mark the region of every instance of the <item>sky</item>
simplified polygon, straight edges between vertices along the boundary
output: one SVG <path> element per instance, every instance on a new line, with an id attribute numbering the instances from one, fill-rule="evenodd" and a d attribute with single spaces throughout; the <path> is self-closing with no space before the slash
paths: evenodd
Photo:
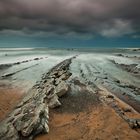
<path id="1" fill-rule="evenodd" d="M 0 0 L 0 47 L 140 47 L 140 0 Z"/>

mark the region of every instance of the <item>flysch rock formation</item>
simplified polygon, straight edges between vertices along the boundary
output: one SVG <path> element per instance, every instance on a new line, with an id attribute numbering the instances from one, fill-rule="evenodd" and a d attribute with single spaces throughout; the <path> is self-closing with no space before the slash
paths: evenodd
<path id="1" fill-rule="evenodd" d="M 4 64 L 0 64 L 0 70 L 8 68 L 12 66 L 17 65 L 24 63 L 31 62 L 31 61 L 40 60 L 48 57 L 39 57 L 41 58 L 35 57 L 37 58 L 31 59 L 20 61 L 13 63 Z"/>
<path id="2" fill-rule="evenodd" d="M 37 82 L 28 92 L 22 100 L 15 108 L 13 112 L 9 114 L 5 120 L 1 122 L 0 126 L 0 140 L 16 140 L 33 139 L 37 134 L 44 133 L 48 133 L 49 131 L 48 121 L 49 117 L 49 108 L 53 108 L 57 107 L 61 105 L 59 98 L 60 97 L 66 94 L 69 89 L 69 86 L 66 81 L 71 75 L 69 71 L 69 66 L 71 62 L 71 60 L 76 57 L 71 57 L 73 58 L 67 59 L 57 65 L 53 68 L 47 73 L 43 75 L 41 81 Z"/>
<path id="3" fill-rule="evenodd" d="M 120 64 L 118 63 L 113 60 L 111 62 L 115 64 L 117 66 L 118 66 L 124 70 L 132 74 L 137 77 L 140 77 L 140 69 L 138 65 L 139 64 L 128 64 L 130 65 L 126 64 Z"/>
<path id="4" fill-rule="evenodd" d="M 4 121 L 0 123 L 0 140 L 32 140 L 36 135 L 49 132 L 49 121 L 48 123 L 49 115 L 49 108 L 55 108 L 61 106 L 62 103 L 64 106 L 58 109 L 67 110 L 66 105 L 70 108 L 69 111 L 74 112 L 81 111 L 81 109 L 85 109 L 85 105 L 88 109 L 88 104 L 105 104 L 114 109 L 118 116 L 119 116 L 128 123 L 130 127 L 137 130 L 140 126 L 140 119 L 135 117 L 131 118 L 126 112 L 130 112 L 131 114 L 134 112 L 132 107 L 139 112 L 139 108 L 140 104 L 135 98 L 130 100 L 127 108 L 122 108 L 119 104 L 118 98 L 127 103 L 125 98 L 129 99 L 128 93 L 129 94 L 139 95 L 139 87 L 125 83 L 113 77 L 99 65 L 85 62 L 81 61 L 77 61 L 78 56 L 76 56 L 69 59 L 64 60 L 53 68 L 47 73 L 43 74 L 40 81 L 36 82 L 36 84 L 29 90 L 25 96 L 21 101 L 15 108 L 13 112 L 11 112 Z M 69 100 L 63 101 L 64 97 L 60 100 L 58 99 L 67 93 L 68 99 Z M 75 102 L 75 106 L 69 106 L 69 104 Z M 79 102 L 76 101 L 75 97 L 77 97 Z M 71 64 L 72 58 L 73 62 Z M 75 66 L 76 62 L 78 64 Z M 9 76 L 7 74 L 7 79 Z M 76 57 L 77 59 L 73 59 Z"/>
<path id="5" fill-rule="evenodd" d="M 10 73 L 7 73 L 1 76 L 2 79 L 9 77 L 22 71 L 28 69 L 37 65 L 39 64 L 34 64 L 36 65 L 33 65 L 29 67 L 24 68 L 20 70 Z"/>
<path id="6" fill-rule="evenodd" d="M 77 76 L 77 74 L 76 72 L 78 71 L 80 79 L 79 81 L 82 81 L 87 86 L 93 86 L 95 90 L 96 89 L 98 90 L 98 94 L 101 101 L 101 102 L 106 104 L 113 108 L 116 113 L 125 121 L 128 123 L 131 128 L 136 129 L 140 128 L 140 119 L 138 118 L 133 118 L 126 116 L 125 111 L 127 112 L 129 109 L 124 111 L 124 110 L 120 108 L 118 104 L 116 99 L 119 99 L 123 101 L 133 108 L 138 112 L 140 112 L 139 107 L 140 107 L 140 103 L 138 99 L 137 98 L 133 98 L 133 96 L 128 96 L 134 94 L 134 96 L 140 95 L 139 94 L 139 87 L 132 85 L 124 83 L 121 81 L 112 76 L 98 65 L 97 66 L 95 62 L 94 65 L 89 63 L 85 63 L 81 61 L 77 62 L 76 61 L 76 59 L 72 60 L 75 61 L 71 64 L 71 68 L 72 76 Z M 74 72 L 75 68 L 76 70 L 75 75 Z M 76 66 L 75 67 L 75 63 L 78 63 Z"/>

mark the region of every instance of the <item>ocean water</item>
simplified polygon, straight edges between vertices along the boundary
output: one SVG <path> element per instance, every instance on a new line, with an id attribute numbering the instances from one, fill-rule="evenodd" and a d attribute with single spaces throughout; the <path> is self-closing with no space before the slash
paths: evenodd
<path id="1" fill-rule="evenodd" d="M 0 73 L 0 76 L 17 72 L 11 78 L 11 84 L 20 86 L 19 85 L 27 90 L 33 86 L 37 81 L 41 80 L 42 73 L 46 73 L 53 67 L 57 64 L 66 59 L 72 57 L 76 55 L 78 55 L 77 59 L 73 60 L 72 64 L 71 65 L 71 69 L 73 73 L 73 75 L 78 76 L 79 74 L 79 67 L 83 67 L 81 68 L 86 72 L 87 78 L 91 79 L 90 78 L 94 79 L 94 74 L 91 78 L 91 73 L 96 69 L 91 68 L 94 67 L 101 71 L 107 72 L 110 75 L 124 82 L 127 82 L 131 84 L 135 83 L 136 85 L 140 85 L 140 81 L 126 72 L 118 68 L 113 64 L 109 61 L 114 60 L 118 63 L 127 64 L 131 64 L 136 63 L 140 65 L 139 61 L 134 60 L 124 57 L 117 57 L 119 56 L 115 55 L 120 53 L 125 55 L 134 56 L 139 56 L 140 54 L 140 53 L 136 51 L 137 52 L 127 49 L 112 49 L 108 48 L 104 49 L 102 48 L 98 48 L 90 49 L 92 48 L 64 49 L 65 48 L 60 49 L 40 48 L 8 48 L 5 49 L 3 48 L 1 49 L 0 50 L 0 64 L 9 64 L 17 62 L 21 62 L 25 60 L 31 60 L 35 58 L 39 58 L 43 57 L 44 59 L 37 60 L 31 61 L 17 65 L 15 65 L 5 70 Z M 89 73 L 88 69 L 91 69 Z"/>

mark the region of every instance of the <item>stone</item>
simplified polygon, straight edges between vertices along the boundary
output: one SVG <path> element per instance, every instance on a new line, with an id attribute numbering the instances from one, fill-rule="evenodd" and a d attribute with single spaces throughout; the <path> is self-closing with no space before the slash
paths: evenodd
<path id="1" fill-rule="evenodd" d="M 132 111 L 131 108 L 123 108 L 123 111 L 126 112 L 131 112 Z"/>
<path id="2" fill-rule="evenodd" d="M 8 126 L 5 124 L 1 124 L 2 127 L 0 127 L 0 139 L 3 135 L 4 137 L 7 132 L 8 132 L 9 126 Z"/>
<path id="3" fill-rule="evenodd" d="M 48 78 L 47 83 L 52 84 L 54 84 L 55 79 L 53 78 L 50 79 L 49 80 Z"/>
<path id="4" fill-rule="evenodd" d="M 112 95 L 108 95 L 105 97 L 110 98 L 114 99 L 113 98 L 115 97 Z"/>
<path id="5" fill-rule="evenodd" d="M 128 124 L 129 122 L 129 126 L 133 129 L 140 128 L 140 120 L 134 119 L 129 119 Z"/>
<path id="6" fill-rule="evenodd" d="M 25 122 L 21 120 L 23 119 L 21 118 L 25 115 L 21 116 L 20 116 L 14 120 L 13 124 L 16 130 L 18 131 L 22 130 L 20 129 L 23 128 Z"/>
<path id="7" fill-rule="evenodd" d="M 65 83 L 67 82 L 61 81 L 55 89 L 55 93 L 59 96 L 57 97 L 62 97 L 63 96 L 68 92 L 69 88 L 69 86 Z"/>
<path id="8" fill-rule="evenodd" d="M 117 80 L 114 82 L 119 83 L 120 83 L 120 80 Z"/>
<path id="9" fill-rule="evenodd" d="M 49 100 L 48 105 L 50 108 L 55 108 L 61 106 L 61 104 L 58 99 L 58 96 L 56 95 L 54 96 Z"/>
<path id="10" fill-rule="evenodd" d="M 62 74 L 66 72 L 62 70 L 58 72 L 58 76 L 64 75 Z"/>
<path id="11" fill-rule="evenodd" d="M 123 58 L 123 55 L 121 54 L 117 54 L 117 56 L 122 56 Z"/>
<path id="12" fill-rule="evenodd" d="M 57 86 L 62 80 L 60 78 L 56 78 L 55 81 L 55 86 Z"/>
<path id="13" fill-rule="evenodd" d="M 21 130 L 22 135 L 25 136 L 25 137 L 30 135 L 33 130 L 34 126 L 33 128 L 33 124 L 28 124 L 28 127 Z"/>
<path id="14" fill-rule="evenodd" d="M 49 132 L 49 128 L 48 123 L 45 123 L 44 126 L 45 129 L 44 130 L 45 133 L 48 133 Z"/>
<path id="15" fill-rule="evenodd" d="M 0 140 L 20 140 L 20 138 L 16 130 L 15 129 L 12 125 L 11 125 L 7 127 L 8 128 L 8 131 L 6 133 L 3 133 L 4 131 L 2 129 L 4 129 L 6 127 L 6 125 L 2 126 L 2 129 L 0 130 Z M 2 133 L 3 133 L 3 134 Z M 2 134 L 2 135 L 1 134 Z"/>
<path id="16" fill-rule="evenodd" d="M 34 58 L 34 60 L 39 60 L 39 58 Z"/>
<path id="17" fill-rule="evenodd" d="M 54 92 L 54 88 L 56 87 L 52 85 L 48 85 L 44 90 L 45 90 L 45 95 L 46 93 L 47 97 L 53 94 Z"/>
<path id="18" fill-rule="evenodd" d="M 71 74 L 68 72 L 68 68 L 71 62 L 72 57 L 71 59 L 67 59 L 63 61 L 57 65 L 48 72 L 42 75 L 42 79 L 35 84 L 28 92 L 23 98 L 21 102 L 16 106 L 14 111 L 8 116 L 4 122 L 5 123 L 0 123 L 0 140 L 16 140 L 25 139 L 32 140 L 37 134 L 44 133 L 48 133 L 49 131 L 48 121 L 49 117 L 49 108 L 52 108 L 59 107 L 61 104 L 58 99 L 67 93 L 69 86 L 62 80 L 64 80 L 68 79 Z M 57 78 L 57 80 L 59 79 L 58 85 L 53 85 Z M 36 58 L 33 60 L 37 60 L 40 58 Z"/>
<path id="19" fill-rule="evenodd" d="M 65 73 L 62 75 L 60 77 L 61 80 L 66 80 L 72 75 L 70 74 L 72 73 L 68 72 L 66 73 Z"/>

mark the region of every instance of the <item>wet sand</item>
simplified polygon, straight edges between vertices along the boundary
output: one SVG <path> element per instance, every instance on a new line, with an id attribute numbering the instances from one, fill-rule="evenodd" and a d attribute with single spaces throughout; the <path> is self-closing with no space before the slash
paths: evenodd
<path id="1" fill-rule="evenodd" d="M 56 111 L 50 111 L 50 118 L 49 122 L 50 130 L 49 134 L 45 135 L 38 136 L 35 140 L 123 140 L 139 140 L 140 138 L 140 133 L 130 128 L 127 123 L 116 114 L 113 109 L 112 109 L 107 106 L 99 105 L 97 106 L 90 106 L 89 110 L 75 113 L 62 112 L 60 113 Z"/>
<path id="2" fill-rule="evenodd" d="M 79 97 L 75 98 L 71 97 L 67 95 L 61 99 L 63 106 L 59 108 L 50 110 L 50 117 L 49 122 L 50 132 L 47 134 L 38 136 L 35 140 L 88 140 L 107 140 L 105 139 L 112 140 L 117 140 L 121 139 L 126 140 L 139 140 L 140 136 L 140 132 L 135 130 L 131 129 L 127 123 L 117 115 L 113 109 L 108 106 L 104 105 L 96 100 L 96 102 L 91 99 L 87 96 L 81 97 L 81 100 L 79 100 Z M 1 98 L 0 99 L 0 120 L 5 119 L 6 115 L 10 113 L 16 105 L 21 99 L 22 95 L 21 91 L 18 89 L 10 88 L 3 86 L 4 87 L 0 87 Z M 136 117 L 140 117 L 140 115 L 139 114 L 135 115 L 132 113 L 128 112 L 127 115 L 135 118 Z M 126 104 L 120 101 L 119 103 L 122 108 L 126 108 Z M 86 100 L 84 100 L 89 98 L 90 99 L 88 103 L 86 105 Z M 72 101 L 76 101 L 74 102 L 72 104 Z"/>
<path id="3" fill-rule="evenodd" d="M 140 138 L 140 131 L 131 129 L 127 122 L 126 122 L 115 112 L 113 108 L 103 102 L 100 101 L 98 97 L 99 97 L 98 94 L 89 94 L 87 90 L 86 89 L 85 85 L 79 84 L 82 89 L 83 90 L 78 93 L 77 92 L 77 96 L 72 94 L 72 91 L 60 100 L 63 105 L 59 108 L 53 109 L 50 110 L 50 117 L 49 122 L 50 132 L 47 134 L 38 136 L 35 140 L 123 140 L 139 140 Z M 126 116 L 133 118 L 140 118 L 140 114 L 134 110 L 131 107 L 117 98 L 118 97 L 114 97 L 118 105 L 121 109 L 128 108 L 132 109 L 131 112 L 126 112 Z M 109 94 L 108 90 L 107 92 L 103 91 L 105 95 Z"/>
<path id="4" fill-rule="evenodd" d="M 20 89 L 16 88 L 9 87 L 6 85 L 5 87 L 3 84 L 2 88 L 0 85 L 0 121 L 4 119 L 14 108 L 21 99 L 23 95 L 23 94 Z"/>
<path id="5" fill-rule="evenodd" d="M 117 56 L 113 56 L 92 54 L 79 54 L 81 55 L 76 55 L 69 66 L 60 69 L 59 76 L 58 75 L 58 68 L 53 72 L 50 68 L 59 66 L 61 63 L 64 64 L 62 60 L 67 58 L 60 59 L 59 57 L 49 58 L 45 60 L 39 60 L 40 63 L 36 62 L 35 67 L 29 67 L 34 63 L 34 59 L 30 64 L 26 60 L 24 66 L 22 63 L 11 66 L 11 68 L 3 68 L 2 70 L 1 78 L 4 78 L 0 81 L 6 80 L 12 83 L 8 85 L 4 83 L 0 83 L 0 121 L 6 118 L 7 115 L 14 110 L 14 107 L 22 100 L 23 94 L 22 90 L 17 87 L 21 82 L 21 87 L 26 88 L 27 93 L 31 93 L 29 88 L 36 89 L 36 91 L 32 90 L 35 94 L 43 96 L 43 104 L 46 103 L 46 111 L 49 104 L 45 99 L 48 99 L 42 94 L 45 94 L 43 88 L 46 88 L 45 83 L 48 82 L 46 86 L 50 81 L 52 88 L 60 83 L 60 79 L 65 81 L 68 85 L 70 89 L 68 93 L 61 98 L 59 98 L 60 104 L 62 106 L 52 109 L 49 108 L 49 120 L 46 120 L 47 124 L 49 127 L 49 134 L 42 134 L 42 131 L 38 130 L 40 135 L 35 138 L 35 140 L 123 140 L 139 140 L 140 136 L 139 123 L 138 127 L 132 128 L 129 124 L 129 119 L 140 120 L 140 112 L 139 108 L 140 104 L 139 99 L 139 76 L 134 75 L 134 72 L 140 70 L 135 66 L 139 66 L 139 60 L 132 59 L 132 64 L 129 64 L 131 59 L 129 58 L 122 57 L 122 55 Z M 14 125 L 17 121 L 20 125 L 20 113 L 26 116 L 26 112 L 23 114 L 21 112 L 15 113 L 15 112 L 10 116 L 19 118 L 19 121 L 14 120 Z M 128 67 L 134 70 L 132 66 L 133 62 L 136 71 L 129 71 L 120 66 L 123 66 Z M 66 73 L 66 69 L 70 75 L 70 79 L 66 80 L 67 74 L 65 78 L 62 72 Z M 46 72 L 53 73 L 49 78 L 49 74 L 44 78 Z M 32 98 L 26 102 L 26 99 L 23 103 L 31 103 Z M 24 109 L 21 103 L 21 107 L 19 104 L 19 109 Z M 15 89 L 11 84 L 17 84 Z M 6 73 L 5 72 L 9 74 L 4 77 L 2 75 Z M 94 89 L 90 93 L 89 87 Z M 33 132 L 30 134 L 36 133 L 33 127 Z M 117 63 L 122 60 L 122 64 Z M 27 70 L 25 66 L 29 66 Z M 29 111 L 28 116 L 31 112 L 33 111 Z M 58 87 L 63 89 L 65 87 Z M 59 58 L 58 62 L 55 61 Z M 26 124 L 27 120 L 23 123 Z M 47 69 L 46 66 L 50 66 Z M 21 70 L 17 71 L 17 68 Z M 54 95 L 53 92 L 50 94 Z M 113 107 L 115 104 L 116 108 Z M 33 84 L 28 84 L 28 82 Z M 18 135 L 19 133 L 15 134 Z M 34 117 L 33 120 L 34 123 Z"/>

